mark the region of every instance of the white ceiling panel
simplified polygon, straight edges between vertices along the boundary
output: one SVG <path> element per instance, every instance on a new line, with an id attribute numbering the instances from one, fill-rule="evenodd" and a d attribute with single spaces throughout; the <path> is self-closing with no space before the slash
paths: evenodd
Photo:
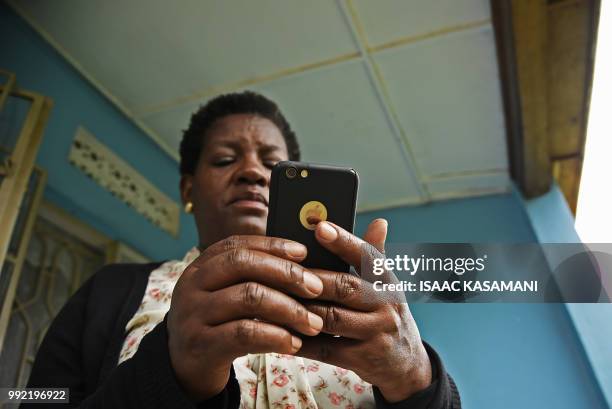
<path id="1" fill-rule="evenodd" d="M 222 84 L 228 84 L 352 53 L 356 50 L 336 3 L 328 0 L 303 1 L 297 0 L 215 1 L 185 0 L 178 2 L 168 2 L 163 0 L 97 1 L 65 0 L 14 0 L 13 5 L 26 14 L 53 39 L 90 74 L 134 113 Z"/>
<path id="2" fill-rule="evenodd" d="M 427 177 L 440 174 L 507 168 L 507 157 L 504 118 L 492 27 L 482 27 L 379 52 L 374 57 L 385 79 L 390 98 L 397 111 L 400 122 L 412 146 L 420 169 Z"/>
<path id="3" fill-rule="evenodd" d="M 165 111 L 149 115 L 143 121 L 145 124 L 161 137 L 168 146 L 177 152 L 179 151 L 179 146 L 182 136 L 182 131 L 188 127 L 192 113 L 196 111 L 200 105 L 207 101 L 203 100 L 181 105 Z"/>
<path id="4" fill-rule="evenodd" d="M 506 143 L 499 78 L 488 0 L 315 0 L 306 2 L 298 0 L 184 0 L 170 3 L 162 0 L 98 1 L 66 0 L 8 0 L 14 8 L 105 95 L 173 157 L 192 113 L 207 97 L 248 87 L 276 99 L 298 132 L 306 161 L 355 166 L 361 177 L 359 209 L 372 209 L 504 191 L 508 186 Z"/>
<path id="5" fill-rule="evenodd" d="M 417 36 L 428 33 L 490 18 L 489 0 L 375 0 L 354 0 L 353 4 L 356 12 L 363 25 L 368 41 L 368 46 L 376 46 L 403 38 Z"/>
<path id="6" fill-rule="evenodd" d="M 484 174 L 466 175 L 458 177 L 442 178 L 430 180 L 426 184 L 429 192 L 434 200 L 440 200 L 453 198 L 468 197 L 496 193 L 508 192 L 511 188 L 511 181 L 508 171 L 500 171 Z"/>
<path id="7" fill-rule="evenodd" d="M 379 104 L 373 93 L 364 68 L 359 61 L 316 70 L 302 75 L 275 81 L 253 89 L 277 101 L 298 135 L 304 161 L 345 165 L 356 168 L 360 176 L 359 207 L 375 207 L 402 202 L 417 202 L 421 200 L 406 163 L 403 159 Z M 185 128 L 191 112 L 197 108 L 195 103 L 182 108 L 148 117 L 146 123 L 161 134 L 176 136 Z M 177 147 L 178 138 L 171 141 Z"/>

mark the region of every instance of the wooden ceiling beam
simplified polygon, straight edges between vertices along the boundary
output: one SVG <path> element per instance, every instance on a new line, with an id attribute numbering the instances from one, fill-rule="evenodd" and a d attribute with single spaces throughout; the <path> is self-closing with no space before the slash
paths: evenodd
<path id="1" fill-rule="evenodd" d="M 547 135 L 547 74 L 545 53 L 547 32 L 546 0 L 491 0 L 493 19 L 495 29 L 505 110 L 506 125 L 509 145 L 511 175 L 526 197 L 534 197 L 543 194 L 549 189 L 552 176 Z"/>
<path id="2" fill-rule="evenodd" d="M 496 38 L 505 113 L 511 173 L 522 192 L 528 199 L 547 192 L 554 177 L 560 185 L 571 207 L 575 211 L 581 170 L 592 78 L 594 49 L 600 0 L 490 0 Z"/>

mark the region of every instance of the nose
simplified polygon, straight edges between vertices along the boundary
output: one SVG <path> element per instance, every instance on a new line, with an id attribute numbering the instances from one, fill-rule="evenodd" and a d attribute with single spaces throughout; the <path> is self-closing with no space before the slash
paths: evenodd
<path id="1" fill-rule="evenodd" d="M 237 183 L 253 184 L 259 185 L 263 187 L 267 186 L 269 182 L 269 172 L 256 155 L 249 155 L 244 157 L 242 165 L 238 170 L 236 176 Z"/>

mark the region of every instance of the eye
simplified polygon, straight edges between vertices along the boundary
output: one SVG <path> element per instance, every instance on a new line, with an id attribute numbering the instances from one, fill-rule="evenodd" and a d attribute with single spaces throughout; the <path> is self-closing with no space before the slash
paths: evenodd
<path id="1" fill-rule="evenodd" d="M 278 160 L 264 160 L 263 163 L 267 168 L 271 169 L 280 161 Z"/>
<path id="2" fill-rule="evenodd" d="M 235 160 L 235 158 L 233 157 L 227 156 L 229 157 L 221 157 L 213 161 L 213 166 L 218 167 L 228 166 L 228 165 L 232 164 Z"/>

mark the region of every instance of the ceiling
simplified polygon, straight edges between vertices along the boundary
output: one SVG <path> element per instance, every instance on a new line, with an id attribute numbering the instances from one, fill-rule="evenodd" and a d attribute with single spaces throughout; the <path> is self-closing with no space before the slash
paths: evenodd
<path id="1" fill-rule="evenodd" d="M 278 102 L 299 136 L 305 161 L 350 165 L 357 169 L 361 177 L 359 211 L 509 191 L 510 187 L 503 108 L 489 0 L 353 0 L 216 1 L 186 0 L 170 3 L 162 0 L 100 1 L 64 0 L 14 0 L 9 3 L 88 79 L 170 155 L 175 158 L 182 131 L 187 126 L 190 114 L 209 98 L 223 92 L 250 89 L 261 92 Z"/>

